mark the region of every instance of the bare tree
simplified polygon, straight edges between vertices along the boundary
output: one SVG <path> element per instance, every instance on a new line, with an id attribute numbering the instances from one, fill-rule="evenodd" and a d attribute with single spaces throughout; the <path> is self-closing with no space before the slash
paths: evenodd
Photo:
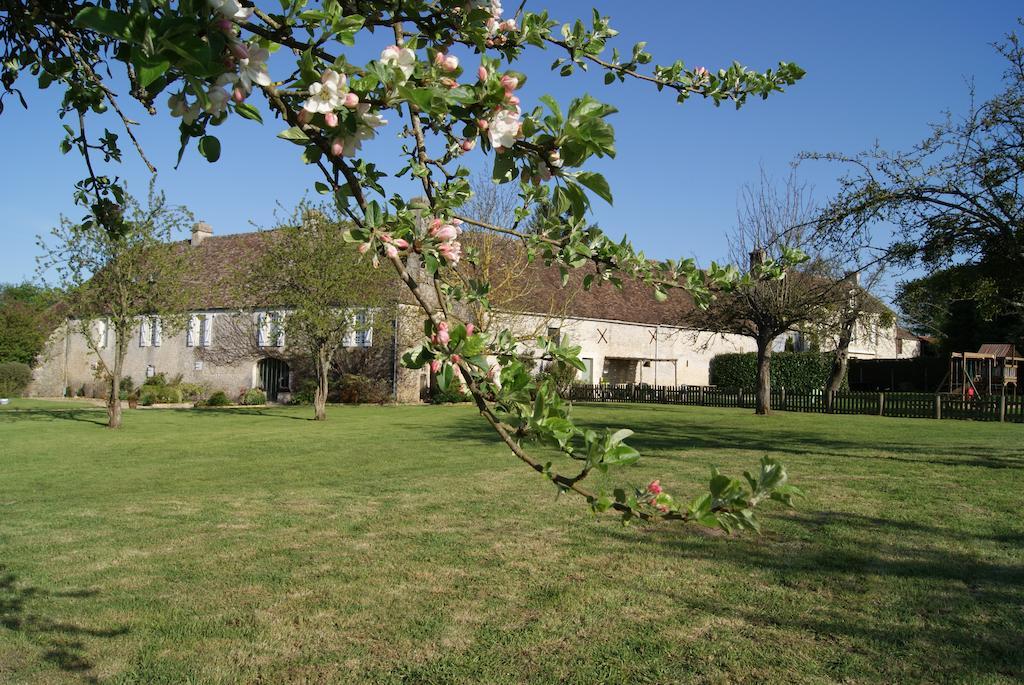
<path id="1" fill-rule="evenodd" d="M 782 185 L 776 185 L 762 169 L 758 184 L 745 186 L 741 192 L 736 226 L 730 237 L 730 259 L 735 263 L 749 263 L 750 281 L 731 292 L 719 294 L 707 310 L 694 310 L 685 323 L 700 330 L 733 333 L 754 338 L 757 348 L 756 414 L 768 414 L 771 410 L 770 367 L 773 341 L 791 329 L 818 316 L 824 308 L 835 301 L 838 291 L 827 261 L 814 251 L 814 220 L 817 215 L 810 186 L 802 183 L 791 173 Z M 771 260 L 788 261 L 792 249 L 799 249 L 811 255 L 802 265 L 786 269 L 782 278 L 763 278 L 762 266 Z"/>

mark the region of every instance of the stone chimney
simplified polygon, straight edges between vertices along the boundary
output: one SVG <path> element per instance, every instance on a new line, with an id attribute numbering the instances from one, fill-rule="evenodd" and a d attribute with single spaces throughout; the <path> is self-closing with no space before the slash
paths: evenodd
<path id="1" fill-rule="evenodd" d="M 749 254 L 749 268 L 752 273 L 756 271 L 758 267 L 762 266 L 765 262 L 767 258 L 766 251 L 762 248 L 753 249 Z"/>
<path id="2" fill-rule="evenodd" d="M 213 230 L 211 226 L 205 222 L 200 221 L 195 224 L 192 230 L 190 244 L 193 246 L 197 246 L 213 234 Z"/>

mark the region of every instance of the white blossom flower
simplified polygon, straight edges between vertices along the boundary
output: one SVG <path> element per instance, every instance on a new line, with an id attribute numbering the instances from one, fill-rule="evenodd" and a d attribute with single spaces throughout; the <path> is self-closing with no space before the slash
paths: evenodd
<path id="1" fill-rule="evenodd" d="M 267 69 L 267 61 L 269 57 L 269 51 L 263 47 L 254 46 L 249 49 L 248 58 L 238 60 L 239 71 L 237 80 L 239 85 L 248 93 L 252 88 L 253 83 L 263 86 L 269 86 L 271 82 Z"/>
<path id="2" fill-rule="evenodd" d="M 379 113 L 371 112 L 369 103 L 359 103 L 355 109 L 355 113 L 359 117 L 356 132 L 341 139 L 341 154 L 346 157 L 353 157 L 361 148 L 362 142 L 375 137 L 375 129 L 388 123 Z"/>
<path id="3" fill-rule="evenodd" d="M 489 140 L 494 148 L 509 148 L 513 146 L 521 130 L 520 114 L 518 110 L 502 109 L 493 116 L 488 127 Z"/>
<path id="4" fill-rule="evenodd" d="M 207 92 L 207 96 L 209 103 L 206 107 L 206 112 L 216 117 L 222 114 L 226 111 L 231 95 L 225 88 L 233 83 L 235 77 L 234 74 L 226 73 L 220 76 L 214 84 L 210 86 Z"/>
<path id="5" fill-rule="evenodd" d="M 208 0 L 209 5 L 215 10 L 227 18 L 242 21 L 247 21 L 255 9 L 243 7 L 238 0 Z"/>
<path id="6" fill-rule="evenodd" d="M 412 75 L 416 58 L 415 53 L 411 50 L 407 48 L 392 45 L 383 50 L 380 57 L 380 62 L 385 65 L 399 68 L 406 79 Z"/>
<path id="7" fill-rule="evenodd" d="M 303 103 L 302 108 L 312 114 L 319 113 L 325 113 L 342 108 L 344 95 L 347 88 L 347 76 L 336 72 L 328 68 L 323 74 L 320 81 L 310 85 L 308 89 L 310 97 Z"/>

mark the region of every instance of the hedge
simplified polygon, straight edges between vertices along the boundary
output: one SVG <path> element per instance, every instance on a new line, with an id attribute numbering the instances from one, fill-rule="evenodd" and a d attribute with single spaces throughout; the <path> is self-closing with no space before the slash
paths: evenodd
<path id="1" fill-rule="evenodd" d="M 0 397 L 6 398 L 19 397 L 32 380 L 32 373 L 30 367 L 26 364 L 19 362 L 5 362 L 0 364 Z"/>
<path id="2" fill-rule="evenodd" d="M 831 353 L 795 352 L 774 352 L 770 364 L 771 388 L 776 389 L 784 388 L 795 393 L 805 393 L 823 390 L 829 379 L 833 357 Z M 712 385 L 728 389 L 738 389 L 753 390 L 756 386 L 757 353 L 752 352 L 723 354 L 715 356 L 710 363 L 710 381 Z M 842 387 L 846 389 L 847 383 L 845 378 Z"/>

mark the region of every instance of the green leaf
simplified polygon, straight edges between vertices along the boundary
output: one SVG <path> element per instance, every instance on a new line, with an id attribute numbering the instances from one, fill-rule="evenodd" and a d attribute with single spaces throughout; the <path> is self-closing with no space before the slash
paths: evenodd
<path id="1" fill-rule="evenodd" d="M 201 154 L 211 163 L 218 161 L 221 153 L 221 145 L 219 139 L 213 136 L 207 135 L 200 138 L 198 147 Z"/>
<path id="2" fill-rule="evenodd" d="M 85 7 L 75 17 L 74 24 L 80 27 L 90 29 L 99 33 L 124 40 L 128 38 L 129 17 L 102 7 Z"/>
<path id="3" fill-rule="evenodd" d="M 143 55 L 136 55 L 133 61 L 136 71 L 138 80 L 141 86 L 146 87 L 150 85 L 166 72 L 170 65 L 169 60 L 152 57 L 147 57 Z"/>
<path id="4" fill-rule="evenodd" d="M 305 145 L 309 140 L 308 136 L 298 127 L 293 126 L 279 133 L 277 137 L 302 145 Z"/>
<path id="5" fill-rule="evenodd" d="M 601 174 L 594 172 L 581 172 L 576 175 L 577 181 L 589 189 L 610 204 L 614 204 L 609 184 Z"/>
<path id="6" fill-rule="evenodd" d="M 492 180 L 500 184 L 506 183 L 512 181 L 516 176 L 516 170 L 514 158 L 510 153 L 496 155 L 492 175 Z"/>
<path id="7" fill-rule="evenodd" d="M 256 121 L 262 124 L 263 123 L 261 115 L 257 108 L 247 103 L 240 103 L 235 105 L 235 112 L 244 118 Z"/>

